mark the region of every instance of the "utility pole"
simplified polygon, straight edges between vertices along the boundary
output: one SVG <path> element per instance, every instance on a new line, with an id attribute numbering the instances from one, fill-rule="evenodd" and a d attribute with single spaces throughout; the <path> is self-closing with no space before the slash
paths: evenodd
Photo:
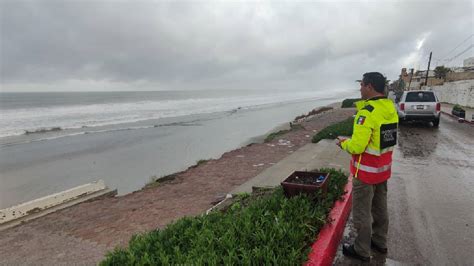
<path id="1" fill-rule="evenodd" d="M 412 79 L 414 72 L 414 68 L 412 68 L 410 72 L 410 78 L 408 86 L 408 90 L 410 90 L 410 87 Z"/>
<path id="2" fill-rule="evenodd" d="M 427 86 L 428 79 L 428 75 L 429 73 L 431 60 L 432 56 L 432 52 L 430 52 L 429 60 L 428 65 L 427 74 L 426 72 L 425 86 Z"/>

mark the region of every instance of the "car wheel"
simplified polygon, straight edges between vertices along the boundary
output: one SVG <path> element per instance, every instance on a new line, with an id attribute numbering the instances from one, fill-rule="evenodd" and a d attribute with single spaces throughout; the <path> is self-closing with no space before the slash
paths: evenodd
<path id="1" fill-rule="evenodd" d="M 438 127 L 440 122 L 440 118 L 438 118 L 433 121 L 433 125 L 434 127 Z"/>

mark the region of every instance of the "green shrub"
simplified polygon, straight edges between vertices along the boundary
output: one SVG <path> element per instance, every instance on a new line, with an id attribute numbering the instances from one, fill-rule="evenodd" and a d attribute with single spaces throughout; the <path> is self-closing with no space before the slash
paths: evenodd
<path id="1" fill-rule="evenodd" d="M 353 128 L 354 118 L 351 117 L 347 119 L 338 123 L 331 125 L 325 128 L 313 136 L 312 140 L 313 144 L 318 142 L 322 139 L 334 139 L 339 136 L 351 136 L 352 134 Z"/>
<path id="2" fill-rule="evenodd" d="M 343 100 L 342 105 L 341 107 L 344 108 L 348 108 L 355 107 L 355 102 L 362 100 L 359 98 L 351 98 Z"/>
<path id="3" fill-rule="evenodd" d="M 458 111 L 460 112 L 465 111 L 459 104 L 455 104 L 453 107 L 453 110 Z"/>
<path id="4" fill-rule="evenodd" d="M 164 229 L 133 236 L 129 243 L 128 249 L 118 248 L 107 254 L 101 265 L 167 265 L 171 264 L 194 265 L 227 265 L 236 264 L 240 265 L 263 264 L 286 265 L 300 265 L 306 261 L 311 245 L 320 229 L 327 220 L 327 216 L 335 200 L 343 195 L 347 177 L 343 172 L 332 169 L 322 169 L 330 172 L 327 198 L 321 199 L 319 193 L 316 198 L 302 195 L 288 199 L 284 196 L 282 189 L 278 188 L 272 194 L 256 197 L 249 201 L 253 196 L 238 197 L 241 201 L 236 202 L 225 211 L 216 211 L 204 216 L 182 218 Z"/>

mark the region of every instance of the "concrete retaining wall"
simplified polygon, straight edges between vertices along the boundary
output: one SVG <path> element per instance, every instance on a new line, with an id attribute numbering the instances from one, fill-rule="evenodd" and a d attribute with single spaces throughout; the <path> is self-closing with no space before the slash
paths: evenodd
<path id="1" fill-rule="evenodd" d="M 446 81 L 450 82 L 457 81 L 474 79 L 474 72 L 472 71 L 466 71 L 462 72 L 451 72 L 447 73 L 446 77 Z"/>
<path id="2" fill-rule="evenodd" d="M 452 104 L 460 104 L 458 105 L 474 108 L 474 80 L 462 80 L 464 81 L 447 82 L 442 85 L 436 86 L 430 86 L 431 89 L 436 92 L 437 96 L 438 96 L 440 101 Z"/>
<path id="3" fill-rule="evenodd" d="M 116 190 L 111 190 L 106 187 L 103 180 L 98 181 L 79 186 L 57 193 L 37 199 L 4 209 L 0 209 L 0 231 L 4 230 L 30 220 L 43 216 L 52 212 L 72 206 L 79 203 L 103 197 L 112 196 L 116 196 Z"/>

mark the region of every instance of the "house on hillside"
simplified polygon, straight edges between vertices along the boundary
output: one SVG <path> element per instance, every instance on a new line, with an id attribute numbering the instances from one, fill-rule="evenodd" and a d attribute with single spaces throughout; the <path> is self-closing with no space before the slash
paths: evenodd
<path id="1" fill-rule="evenodd" d="M 417 90 L 421 88 L 421 86 L 425 84 L 426 76 L 426 70 L 421 70 L 415 71 L 411 69 L 410 68 L 410 73 L 408 73 L 406 68 L 401 68 L 400 80 L 402 80 L 404 85 L 403 89 L 406 90 Z M 444 80 L 435 77 L 435 73 L 433 69 L 428 72 L 428 86 L 440 85 L 443 84 Z"/>

